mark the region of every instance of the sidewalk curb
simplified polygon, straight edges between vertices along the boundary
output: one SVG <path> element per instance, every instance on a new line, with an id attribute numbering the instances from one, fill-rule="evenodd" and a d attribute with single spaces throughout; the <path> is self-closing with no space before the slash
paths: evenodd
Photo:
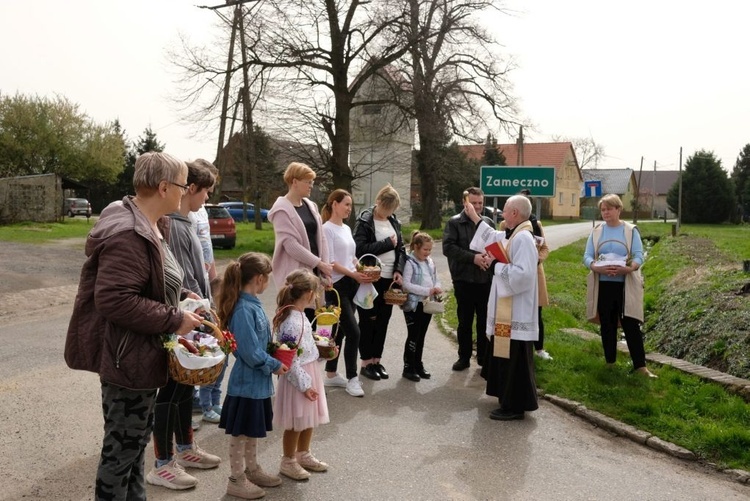
<path id="1" fill-rule="evenodd" d="M 552 395 L 547 395 L 540 392 L 542 397 L 554 404 L 570 412 L 587 420 L 595 425 L 638 443 L 680 459 L 701 462 L 707 466 L 727 475 L 734 481 L 744 484 L 750 484 L 750 472 L 739 469 L 722 469 L 711 463 L 706 463 L 698 459 L 696 455 L 691 451 L 627 424 L 623 423 L 592 410 L 577 402 Z M 750 381 L 678 359 L 657 353 L 650 353 L 645 356 L 649 361 L 663 365 L 669 365 L 682 371 L 721 385 L 729 391 L 741 396 L 747 401 L 750 396 Z M 595 339 L 600 337 L 594 333 L 580 329 L 568 328 L 561 331 L 588 339 Z M 627 347 L 618 342 L 618 350 L 628 352 Z"/>

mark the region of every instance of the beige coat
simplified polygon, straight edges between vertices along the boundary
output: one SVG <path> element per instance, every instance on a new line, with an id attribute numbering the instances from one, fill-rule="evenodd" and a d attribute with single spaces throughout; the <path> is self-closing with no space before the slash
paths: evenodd
<path id="1" fill-rule="evenodd" d="M 644 284 L 640 268 L 633 272 L 625 275 L 624 296 L 624 316 L 636 319 L 642 323 L 644 320 Z M 593 323 L 599 323 L 597 308 L 598 304 L 599 274 L 590 270 L 587 279 L 587 319 Z M 598 225 L 592 230 L 595 255 L 598 256 L 598 243 L 601 236 L 603 223 Z M 626 248 L 631 249 L 633 229 L 636 227 L 628 222 L 622 222 L 625 226 Z"/>
<path id="2" fill-rule="evenodd" d="M 537 244 L 538 258 L 537 274 L 538 280 L 538 307 L 549 306 L 549 297 L 547 289 L 545 272 L 544 270 L 543 263 L 548 257 L 550 252 L 541 222 L 537 220 L 541 234 L 541 235 L 544 240 L 541 245 Z M 505 231 L 505 221 L 502 221 L 499 226 L 499 231 Z"/>

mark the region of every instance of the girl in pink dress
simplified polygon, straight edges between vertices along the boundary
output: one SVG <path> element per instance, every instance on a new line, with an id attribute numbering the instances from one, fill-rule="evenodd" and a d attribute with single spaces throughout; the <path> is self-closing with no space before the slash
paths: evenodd
<path id="1" fill-rule="evenodd" d="M 304 312 L 305 308 L 311 307 L 320 287 L 320 280 L 309 271 L 300 269 L 290 273 L 278 293 L 277 300 L 278 309 L 273 321 L 273 327 L 278 339 L 291 337 L 296 340 L 302 352 L 294 357 L 289 372 L 279 377 L 276 399 L 274 405 L 273 425 L 284 429 L 283 440 L 283 454 L 280 466 L 280 474 L 295 480 L 307 480 L 310 476 L 309 471 L 322 472 L 327 471 L 328 465 L 320 461 L 311 454 L 310 447 L 314 428 L 319 425 L 329 423 L 329 418 L 319 359 L 319 355 L 312 333 L 312 327 Z"/>

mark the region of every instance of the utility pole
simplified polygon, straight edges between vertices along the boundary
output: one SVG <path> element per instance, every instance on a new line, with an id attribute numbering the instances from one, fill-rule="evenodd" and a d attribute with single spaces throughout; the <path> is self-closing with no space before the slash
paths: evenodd
<path id="1" fill-rule="evenodd" d="M 226 136 L 226 125 L 233 64 L 234 62 L 234 54 L 235 40 L 238 28 L 242 31 L 243 61 L 246 61 L 246 55 L 244 51 L 244 30 L 241 25 L 242 15 L 242 5 L 251 2 L 257 2 L 260 0 L 225 0 L 226 3 L 212 6 L 198 6 L 198 8 L 212 10 L 218 13 L 220 9 L 235 6 L 233 15 L 224 86 L 222 100 L 222 107 L 220 116 L 219 133 L 217 144 L 217 150 L 215 164 L 221 175 L 226 168 L 224 155 L 224 151 Z M 221 185 L 219 180 L 214 192 L 216 198 L 221 198 Z M 243 180 L 243 202 L 246 198 L 245 196 L 246 189 Z M 245 73 L 247 70 L 246 65 L 242 65 Z M 223 19 L 227 20 L 223 15 L 219 14 Z"/>
<path id="2" fill-rule="evenodd" d="M 642 173 L 644 157 L 642 155 L 640 163 L 639 174 L 636 189 L 635 198 L 633 206 L 634 212 L 633 220 L 633 224 L 637 224 L 638 218 L 638 213 L 640 206 L 639 200 L 640 192 L 640 188 Z"/>
<path id="3" fill-rule="evenodd" d="M 225 136 L 227 117 L 232 68 L 233 64 L 234 48 L 238 20 L 240 13 L 240 7 L 237 6 L 234 12 L 228 54 L 225 79 L 222 100 L 222 105 L 220 117 L 219 133 L 216 156 L 216 166 L 221 174 L 224 169 L 224 157 L 223 153 L 225 141 Z M 217 181 L 217 185 L 214 191 L 216 197 L 220 200 L 221 194 L 221 183 Z"/>
<path id="4" fill-rule="evenodd" d="M 679 177 L 678 200 L 678 210 L 676 228 L 676 232 L 675 236 L 679 235 L 680 231 L 681 221 L 682 195 L 682 147 L 680 147 L 679 162 Z"/>
<path id="5" fill-rule="evenodd" d="M 655 197 L 656 175 L 656 161 L 654 161 L 654 167 L 652 179 L 651 208 L 652 218 L 658 219 L 655 209 L 654 211 Z"/>

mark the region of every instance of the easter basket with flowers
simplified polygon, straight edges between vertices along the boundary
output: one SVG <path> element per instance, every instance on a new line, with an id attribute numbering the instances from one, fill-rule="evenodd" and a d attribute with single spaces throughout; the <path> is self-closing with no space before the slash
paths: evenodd
<path id="1" fill-rule="evenodd" d="M 183 336 L 172 334 L 168 335 L 164 345 L 168 352 L 168 365 L 170 377 L 178 383 L 189 385 L 205 385 L 213 383 L 217 380 L 226 362 L 226 356 L 236 350 L 236 342 L 233 335 L 227 330 L 223 331 L 215 324 L 206 319 L 201 322 L 208 332 L 193 331 Z"/>
<path id="2" fill-rule="evenodd" d="M 274 331 L 271 340 L 268 344 L 267 349 L 268 353 L 287 367 L 291 367 L 295 356 L 302 354 L 302 349 L 300 345 L 301 338 L 304 332 L 304 323 L 298 336 L 291 333 Z M 277 316 L 285 309 L 293 307 L 288 305 L 277 311 Z"/>

